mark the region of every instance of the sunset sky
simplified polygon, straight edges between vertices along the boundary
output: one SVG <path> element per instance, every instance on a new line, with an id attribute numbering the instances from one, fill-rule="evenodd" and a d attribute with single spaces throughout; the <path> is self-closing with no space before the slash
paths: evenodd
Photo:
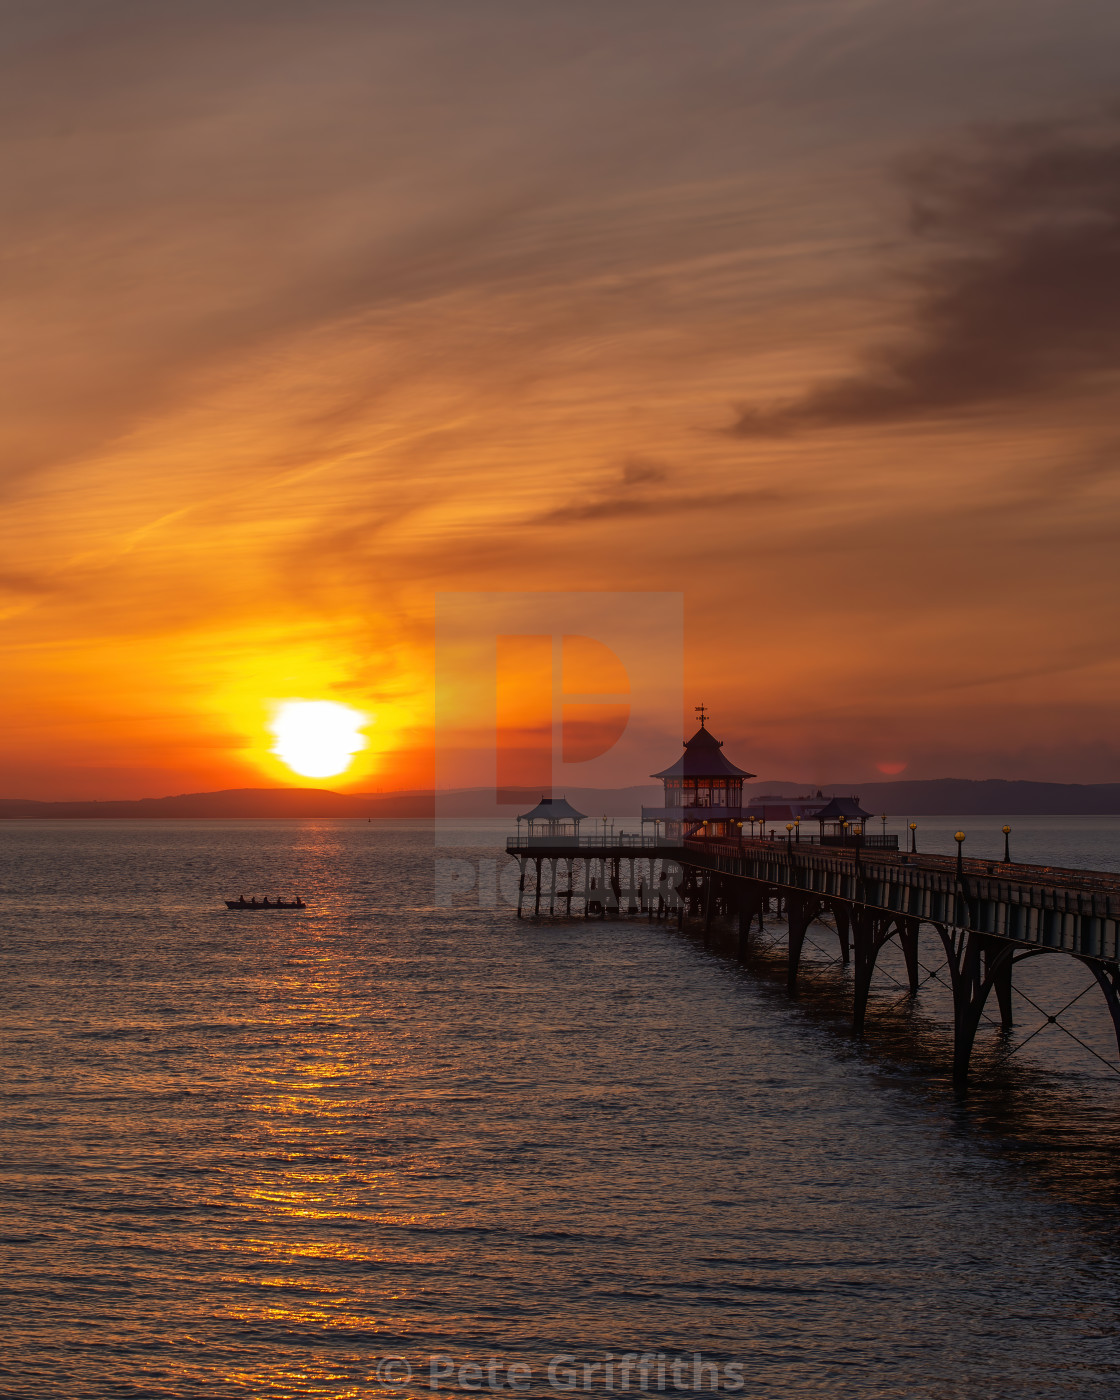
<path id="1" fill-rule="evenodd" d="M 334 788 L 387 789 L 430 785 L 435 594 L 547 589 L 683 592 L 686 705 L 705 700 L 733 759 L 762 776 L 822 782 L 950 776 L 1120 781 L 1118 610 L 1120 511 L 1120 9 L 1113 0 L 702 0 L 469 0 L 68 3 L 40 0 L 2 9 L 4 396 L 0 797 L 127 797 L 302 781 L 272 753 L 268 719 L 282 700 L 334 701 L 369 717 L 368 746 Z"/>

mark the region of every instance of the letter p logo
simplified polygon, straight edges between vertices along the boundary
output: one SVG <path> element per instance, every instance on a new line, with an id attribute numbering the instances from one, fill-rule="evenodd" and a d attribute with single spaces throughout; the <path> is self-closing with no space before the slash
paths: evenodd
<path id="1" fill-rule="evenodd" d="M 613 791 L 649 784 L 649 775 L 679 746 L 682 713 L 683 595 L 676 593 L 538 592 L 437 594 L 435 672 L 436 844 L 492 849 L 496 829 L 469 826 L 471 819 L 508 818 L 547 796 L 565 796 L 597 813 Z M 643 794 L 634 791 L 626 799 L 638 814 Z"/>
<path id="2" fill-rule="evenodd" d="M 630 709 L 630 680 L 623 662 L 603 641 L 580 634 L 501 635 L 496 638 L 495 693 L 497 803 L 515 803 L 524 800 L 526 790 L 540 790 L 541 795 L 552 796 L 555 733 L 559 716 L 560 746 L 563 763 L 583 763 L 603 755 L 617 743 L 628 725 Z"/>

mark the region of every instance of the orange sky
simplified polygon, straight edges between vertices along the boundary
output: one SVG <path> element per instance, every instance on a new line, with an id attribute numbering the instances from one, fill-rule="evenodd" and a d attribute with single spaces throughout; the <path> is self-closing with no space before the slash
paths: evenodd
<path id="1" fill-rule="evenodd" d="M 763 776 L 815 781 L 952 776 L 1118 781 L 1116 377 L 1120 362 L 1120 10 L 1096 3 L 632 3 L 238 4 L 12 6 L 4 15 L 4 519 L 0 796 L 112 798 L 299 781 L 269 752 L 269 707 L 289 697 L 342 701 L 373 717 L 369 749 L 334 787 L 395 788 L 430 784 L 434 594 L 544 588 L 683 592 L 687 705 L 703 697 L 736 760 Z"/>

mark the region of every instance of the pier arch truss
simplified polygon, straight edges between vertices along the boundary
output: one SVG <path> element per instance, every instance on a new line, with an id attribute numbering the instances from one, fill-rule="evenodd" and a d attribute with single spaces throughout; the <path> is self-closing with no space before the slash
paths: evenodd
<path id="1" fill-rule="evenodd" d="M 919 937 L 934 932 L 945 955 L 953 1010 L 953 1077 L 965 1082 L 977 1033 L 993 993 L 1003 1030 L 1011 1031 L 1014 967 L 1044 953 L 1064 955 L 1088 966 L 1105 998 L 1120 1055 L 1120 875 L 876 850 L 824 848 L 786 841 L 700 838 L 673 845 L 636 837 L 609 842 L 582 837 L 562 847 L 513 837 L 506 848 L 519 864 L 518 916 L 674 918 L 681 927 L 698 922 L 708 940 L 717 927 L 732 938 L 731 953 L 746 958 L 771 909 L 780 911 L 786 927 L 786 981 L 789 994 L 796 997 L 804 946 L 818 920 L 829 919 L 838 943 L 838 961 L 852 972 L 852 1030 L 864 1034 L 873 979 L 882 948 L 896 942 L 904 960 L 907 994 L 915 997 L 921 984 Z M 1049 1023 L 1058 1019 L 1037 1008 Z"/>
<path id="2" fill-rule="evenodd" d="M 1120 877 L 1112 874 L 903 854 L 807 849 L 785 841 L 687 841 L 680 857 L 684 873 L 681 920 L 701 912 L 706 937 L 719 916 L 730 916 L 736 929 L 740 957 L 747 954 L 756 920 L 761 930 L 764 910 L 779 908 L 786 923 L 787 991 L 796 997 L 803 948 L 811 926 L 826 916 L 835 926 L 840 962 L 852 970 L 854 1033 L 864 1034 L 875 967 L 884 946 L 896 941 L 904 960 L 908 995 L 916 996 L 920 984 L 919 935 L 934 932 L 944 952 L 953 1007 L 953 1076 L 958 1083 L 966 1080 L 977 1032 L 993 993 L 1003 1031 L 1011 1031 L 1014 967 L 1047 952 L 1076 959 L 1090 970 L 1104 995 L 1120 1055 Z M 1042 1013 L 1050 1024 L 1058 1017 Z"/>

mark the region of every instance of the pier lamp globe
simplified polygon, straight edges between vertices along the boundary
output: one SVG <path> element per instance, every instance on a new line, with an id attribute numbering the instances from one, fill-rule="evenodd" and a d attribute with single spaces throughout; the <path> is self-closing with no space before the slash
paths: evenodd
<path id="1" fill-rule="evenodd" d="M 1009 837 L 1012 828 L 1009 825 L 1005 825 L 1001 828 L 1005 838 L 1004 863 L 1010 863 L 1011 859 L 1009 847 Z"/>

